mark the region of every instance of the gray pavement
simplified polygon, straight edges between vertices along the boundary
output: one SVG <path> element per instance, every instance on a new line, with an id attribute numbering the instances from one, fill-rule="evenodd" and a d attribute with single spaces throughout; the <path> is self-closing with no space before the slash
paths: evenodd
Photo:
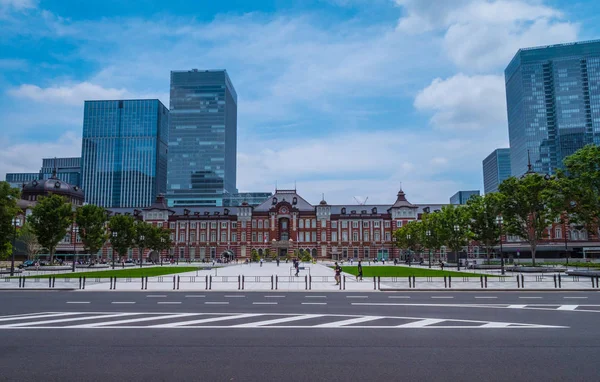
<path id="1" fill-rule="evenodd" d="M 345 381 L 364 380 L 491 381 L 587 381 L 598 380 L 600 369 L 596 361 L 600 342 L 600 292 L 394 292 L 309 293 L 302 291 L 251 291 L 189 293 L 183 292 L 60 292 L 0 291 L 0 371 L 0 380 L 39 381 L 105 381 L 109 380 L 150 381 L 204 380 L 217 381 L 301 381 L 314 380 Z"/>

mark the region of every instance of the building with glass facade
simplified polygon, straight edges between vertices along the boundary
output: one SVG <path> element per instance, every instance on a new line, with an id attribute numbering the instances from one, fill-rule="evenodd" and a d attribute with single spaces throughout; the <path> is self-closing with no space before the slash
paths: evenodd
<path id="1" fill-rule="evenodd" d="M 39 179 L 40 173 L 7 173 L 5 180 L 9 183 L 11 187 L 20 189 L 24 184 L 29 182 L 33 180 Z"/>
<path id="2" fill-rule="evenodd" d="M 511 176 L 510 148 L 495 149 L 488 157 L 483 160 L 483 169 L 484 191 L 485 194 L 497 192 L 499 184 L 506 179 Z"/>
<path id="3" fill-rule="evenodd" d="M 54 177 L 73 186 L 81 187 L 81 158 L 77 157 L 73 158 L 42 158 L 42 167 L 38 173 L 6 173 L 6 181 L 10 183 L 12 187 L 21 188 L 24 183 L 27 183 L 33 180 L 45 180 Z M 55 170 L 57 174 L 53 174 Z"/>
<path id="4" fill-rule="evenodd" d="M 236 193 L 237 100 L 237 94 L 225 70 L 200 70 L 195 69 L 187 71 L 171 71 L 170 100 L 169 154 L 167 189 L 167 198 L 169 206 L 222 206 L 225 194 Z"/>
<path id="5" fill-rule="evenodd" d="M 105 207 L 146 207 L 151 205 L 159 194 L 166 193 L 167 157 L 168 129 L 169 111 L 158 99 L 139 100 L 86 101 L 84 108 L 83 138 L 82 145 L 82 186 L 85 191 L 85 202 Z"/>
<path id="6" fill-rule="evenodd" d="M 478 190 L 472 190 L 468 191 L 459 191 L 451 197 L 450 198 L 450 204 L 457 205 L 464 205 L 471 196 L 476 195 L 480 195 L 480 191 Z"/>
<path id="7" fill-rule="evenodd" d="M 251 206 L 257 206 L 263 203 L 273 195 L 271 192 L 244 192 L 242 193 L 226 194 L 223 200 L 223 206 L 241 206 L 244 202 Z"/>
<path id="8" fill-rule="evenodd" d="M 505 76 L 512 176 L 519 176 L 527 172 L 529 150 L 534 171 L 541 173 L 553 173 L 563 165 L 563 159 L 587 144 L 600 144 L 600 40 L 525 49 L 520 49 L 505 70 Z"/>

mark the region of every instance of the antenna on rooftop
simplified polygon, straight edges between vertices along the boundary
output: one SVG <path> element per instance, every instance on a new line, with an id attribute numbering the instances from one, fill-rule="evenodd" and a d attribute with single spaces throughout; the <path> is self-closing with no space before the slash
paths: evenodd
<path id="1" fill-rule="evenodd" d="M 357 197 L 354 197 L 354 198 L 358 204 L 359 205 L 365 205 L 368 199 L 368 197 L 366 197 L 364 201 L 361 202 Z"/>

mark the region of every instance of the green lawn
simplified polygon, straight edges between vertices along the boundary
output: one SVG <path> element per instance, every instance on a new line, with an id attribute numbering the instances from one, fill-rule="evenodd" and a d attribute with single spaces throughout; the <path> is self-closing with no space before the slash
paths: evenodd
<path id="1" fill-rule="evenodd" d="M 95 278 L 108 278 L 112 277 L 123 278 L 134 278 L 160 276 L 195 271 L 199 269 L 198 267 L 174 267 L 166 266 L 162 267 L 139 268 L 130 268 L 101 271 L 85 272 L 65 273 L 50 275 L 30 276 L 27 278 L 48 278 L 52 277 L 61 278 L 76 278 L 80 277 Z"/>
<path id="2" fill-rule="evenodd" d="M 363 266 L 363 277 L 406 277 L 410 276 L 421 277 L 440 277 L 449 276 L 472 277 L 479 277 L 481 274 L 450 271 L 444 271 L 432 269 L 415 268 L 400 266 Z M 356 266 L 342 266 L 342 271 L 353 275 L 357 275 L 358 271 Z"/>

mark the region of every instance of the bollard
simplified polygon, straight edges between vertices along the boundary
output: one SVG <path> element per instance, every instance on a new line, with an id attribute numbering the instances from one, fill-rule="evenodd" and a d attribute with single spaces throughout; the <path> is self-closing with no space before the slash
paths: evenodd
<path id="1" fill-rule="evenodd" d="M 448 282 L 449 288 L 453 287 L 451 285 L 451 276 L 448 276 Z"/>
<path id="2" fill-rule="evenodd" d="M 82 289 L 82 278 L 80 275 L 79 280 L 79 289 Z"/>
<path id="3" fill-rule="evenodd" d="M 208 290 L 208 275 L 206 275 L 205 278 L 205 290 Z"/>
<path id="4" fill-rule="evenodd" d="M 112 290 L 113 288 L 113 278 L 111 275 L 110 280 L 109 290 Z"/>
<path id="5" fill-rule="evenodd" d="M 141 281 L 141 290 L 144 290 L 144 279 L 142 276 Z"/>
<path id="6" fill-rule="evenodd" d="M 114 284 L 113 289 L 116 290 L 117 278 L 118 277 L 114 277 Z"/>
<path id="7" fill-rule="evenodd" d="M 241 288 L 243 291 L 245 288 L 245 277 L 243 274 L 241 280 L 242 281 Z"/>
<path id="8" fill-rule="evenodd" d="M 309 277 L 309 290 L 312 290 L 312 277 L 309 273 L 308 279 Z"/>
<path id="9" fill-rule="evenodd" d="M 481 288 L 485 287 L 483 285 L 483 276 L 480 276 L 480 282 Z"/>
<path id="10" fill-rule="evenodd" d="M 177 290 L 179 290 L 180 286 L 180 276 L 177 276 Z"/>
<path id="11" fill-rule="evenodd" d="M 305 290 L 308 290 L 308 277 L 309 276 L 305 275 Z"/>
<path id="12" fill-rule="evenodd" d="M 84 275 L 83 280 L 83 289 L 85 290 L 86 281 L 86 277 Z"/>
<path id="13" fill-rule="evenodd" d="M 521 273 L 521 285 L 523 289 L 524 287 L 524 277 Z"/>
<path id="14" fill-rule="evenodd" d="M 557 274 L 553 275 L 554 287 L 557 288 L 557 279 L 556 275 Z"/>
<path id="15" fill-rule="evenodd" d="M 148 278 L 146 275 L 145 280 L 145 290 L 149 289 L 148 288 Z"/>
<path id="16" fill-rule="evenodd" d="M 488 287 L 488 276 L 484 276 L 484 281 L 486 290 Z"/>
<path id="17" fill-rule="evenodd" d="M 209 282 L 208 289 L 211 290 L 212 288 L 212 275 L 210 275 L 209 278 Z"/>
<path id="18" fill-rule="evenodd" d="M 52 288 L 55 288 L 56 277 L 53 277 L 52 280 Z"/>
<path id="19" fill-rule="evenodd" d="M 520 284 L 520 280 L 518 274 L 516 277 L 517 281 L 517 285 L 518 289 L 521 288 Z"/>
<path id="20" fill-rule="evenodd" d="M 596 288 L 600 288 L 599 284 L 600 278 L 599 276 L 596 276 Z"/>
<path id="21" fill-rule="evenodd" d="M 47 280 L 49 280 L 49 286 L 47 287 L 51 288 L 52 286 L 52 278 L 51 277 Z"/>
<path id="22" fill-rule="evenodd" d="M 173 276 L 173 290 L 175 290 L 176 286 L 176 276 Z"/>
<path id="23" fill-rule="evenodd" d="M 412 277 L 413 288 L 416 288 L 416 278 L 417 277 L 413 276 Z"/>
<path id="24" fill-rule="evenodd" d="M 275 290 L 278 290 L 278 277 L 276 274 L 275 279 Z"/>
<path id="25" fill-rule="evenodd" d="M 409 286 L 409 288 L 412 288 L 412 281 L 411 276 L 408 276 Z"/>
<path id="26" fill-rule="evenodd" d="M 347 275 L 343 275 L 342 284 L 343 282 L 343 290 L 345 290 L 346 276 Z"/>
<path id="27" fill-rule="evenodd" d="M 558 276 L 558 287 L 561 288 L 562 288 L 562 278 L 560 274 Z"/>
<path id="28" fill-rule="evenodd" d="M 381 290 L 380 284 L 380 280 L 381 278 L 379 275 L 377 278 L 377 286 L 378 290 Z"/>
<path id="29" fill-rule="evenodd" d="M 271 290 L 275 289 L 274 288 L 274 277 L 272 274 L 271 279 Z"/>
<path id="30" fill-rule="evenodd" d="M 444 283 L 446 289 L 447 287 L 447 276 L 444 276 Z"/>

